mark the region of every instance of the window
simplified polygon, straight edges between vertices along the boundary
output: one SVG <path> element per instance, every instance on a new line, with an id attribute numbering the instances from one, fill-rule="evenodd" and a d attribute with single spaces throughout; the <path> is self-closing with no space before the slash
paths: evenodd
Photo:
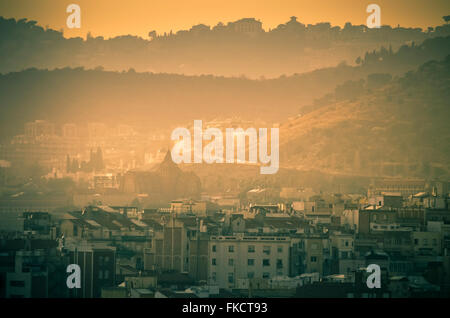
<path id="1" fill-rule="evenodd" d="M 277 259 L 276 268 L 279 269 L 283 268 L 283 263 L 282 259 Z"/>
<path id="2" fill-rule="evenodd" d="M 270 277 L 270 273 L 266 272 L 263 273 L 263 278 L 265 279 L 269 279 Z"/>
<path id="3" fill-rule="evenodd" d="M 248 248 L 248 252 L 250 253 L 254 253 L 255 251 L 255 246 L 253 245 L 249 245 Z"/>
<path id="4" fill-rule="evenodd" d="M 423 244 L 424 246 L 428 246 L 428 239 L 423 239 Z"/>
<path id="5" fill-rule="evenodd" d="M 212 279 L 215 283 L 217 279 L 217 275 L 216 272 L 212 272 Z"/>
<path id="6" fill-rule="evenodd" d="M 104 272 L 104 279 L 108 279 L 109 277 L 109 272 L 110 271 L 106 270 Z"/>
<path id="7" fill-rule="evenodd" d="M 315 256 L 311 256 L 310 260 L 312 261 L 310 262 L 317 262 L 317 257 Z"/>
<path id="8" fill-rule="evenodd" d="M 216 252 L 217 248 L 216 249 L 216 245 L 212 245 L 212 252 Z"/>
<path id="9" fill-rule="evenodd" d="M 263 263 L 262 261 L 263 266 L 270 266 L 270 260 L 268 259 L 263 259 Z"/>
<path id="10" fill-rule="evenodd" d="M 103 279 L 103 271 L 100 270 L 98 276 L 99 279 Z"/>
<path id="11" fill-rule="evenodd" d="M 433 244 L 432 242 L 433 246 L 437 246 L 437 240 L 436 239 L 432 239 Z"/>
<path id="12" fill-rule="evenodd" d="M 263 249 L 263 253 L 264 253 L 268 255 L 270 255 L 270 248 L 271 250 L 270 246 L 264 246 Z"/>
<path id="13" fill-rule="evenodd" d="M 414 244 L 417 245 L 419 244 L 419 240 L 418 239 L 414 239 Z"/>
<path id="14" fill-rule="evenodd" d="M 106 255 L 104 259 L 105 263 L 108 263 L 109 261 L 109 257 L 107 256 Z"/>
<path id="15" fill-rule="evenodd" d="M 343 259 L 347 259 L 348 257 L 348 252 L 344 251 L 346 252 L 342 252 L 341 254 L 341 258 Z"/>
<path id="16" fill-rule="evenodd" d="M 249 279 L 253 279 L 254 277 L 254 272 L 248 272 L 247 278 L 248 277 Z"/>
<path id="17" fill-rule="evenodd" d="M 232 258 L 231 257 L 228 261 L 228 265 L 231 266 L 235 265 L 234 264 L 234 259 Z"/>
<path id="18" fill-rule="evenodd" d="M 25 281 L 21 281 L 13 280 L 11 281 L 10 282 L 10 286 L 13 287 L 25 287 Z"/>
<path id="19" fill-rule="evenodd" d="M 231 253 L 235 252 L 234 251 L 234 247 L 235 246 L 231 245 L 228 247 L 228 251 Z"/>
<path id="20" fill-rule="evenodd" d="M 234 273 L 230 272 L 232 273 L 228 273 L 228 281 L 229 283 L 233 283 L 234 281 Z"/>
<path id="21" fill-rule="evenodd" d="M 282 246 L 278 246 L 277 251 L 279 252 L 277 253 L 282 253 L 283 251 L 283 247 Z"/>
<path id="22" fill-rule="evenodd" d="M 212 265 L 214 266 L 218 264 L 216 264 L 216 260 L 214 257 L 212 260 Z"/>
<path id="23" fill-rule="evenodd" d="M 254 264 L 255 260 L 253 259 L 248 259 L 248 266 L 254 266 Z"/>

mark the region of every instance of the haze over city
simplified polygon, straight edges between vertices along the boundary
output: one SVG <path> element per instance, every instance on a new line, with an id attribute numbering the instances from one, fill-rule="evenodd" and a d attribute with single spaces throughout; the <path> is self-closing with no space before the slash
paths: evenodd
<path id="1" fill-rule="evenodd" d="M 380 0 L 368 11 L 371 1 L 344 0 L 214 1 L 98 1 L 0 0 L 0 298 L 421 298 L 450 296 L 450 124 L 450 1 Z M 81 8 L 66 11 L 73 2 Z M 200 310 L 189 303 L 187 311 Z"/>

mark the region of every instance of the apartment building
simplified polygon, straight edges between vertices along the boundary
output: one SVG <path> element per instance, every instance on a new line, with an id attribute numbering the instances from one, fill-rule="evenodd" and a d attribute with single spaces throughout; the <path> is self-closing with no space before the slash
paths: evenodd
<path id="1" fill-rule="evenodd" d="M 257 288 L 257 286 L 274 277 L 279 276 L 287 276 L 289 273 L 289 255 L 290 237 L 254 236 L 246 236 L 242 234 L 233 236 L 211 236 L 209 243 L 209 260 L 208 279 L 210 284 L 217 285 L 221 288 L 238 289 Z"/>
<path id="2" fill-rule="evenodd" d="M 39 298 L 44 298 L 48 297 L 48 269 L 46 256 L 44 250 L 21 250 L 16 252 L 14 271 L 6 273 L 6 290 L 5 294 L 6 298 L 30 298 L 34 297 Z"/>
<path id="3" fill-rule="evenodd" d="M 64 250 L 67 254 L 70 264 L 76 264 L 80 266 L 81 272 L 81 288 L 71 290 L 71 296 L 77 298 L 100 298 L 102 287 L 111 287 L 115 285 L 116 255 L 116 248 L 108 245 L 105 243 L 96 243 L 84 241 L 69 240 L 64 247 Z"/>

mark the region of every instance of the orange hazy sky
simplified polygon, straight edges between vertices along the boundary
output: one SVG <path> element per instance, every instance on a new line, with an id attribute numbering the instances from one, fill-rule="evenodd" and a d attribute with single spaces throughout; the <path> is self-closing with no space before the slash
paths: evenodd
<path id="1" fill-rule="evenodd" d="M 442 16 L 450 14 L 450 0 L 374 0 L 370 1 L 358 0 L 68 0 L 0 0 L 0 16 L 8 18 L 26 18 L 38 21 L 38 24 L 59 30 L 63 28 L 65 37 L 81 36 L 85 37 L 89 31 L 94 36 L 112 37 L 118 35 L 130 34 L 146 37 L 149 31 L 155 30 L 159 33 L 189 29 L 192 25 L 203 23 L 211 26 L 216 25 L 219 21 L 226 22 L 232 21 L 245 17 L 253 17 L 260 20 L 266 30 L 288 21 L 290 16 L 295 15 L 303 23 L 331 22 L 332 25 L 338 25 L 343 26 L 347 21 L 356 24 L 365 24 L 368 14 L 366 10 L 367 5 L 373 3 L 378 4 L 381 8 L 381 23 L 395 26 L 400 25 L 406 27 L 425 27 L 443 24 Z M 73 3 L 81 6 L 81 29 L 67 29 L 66 24 L 67 15 L 66 7 Z"/>

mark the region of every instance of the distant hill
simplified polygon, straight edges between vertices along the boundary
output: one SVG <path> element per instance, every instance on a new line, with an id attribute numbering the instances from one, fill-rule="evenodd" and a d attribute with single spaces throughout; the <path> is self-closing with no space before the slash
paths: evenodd
<path id="1" fill-rule="evenodd" d="M 424 64 L 417 69 L 391 81 L 388 77 L 378 76 L 378 86 L 377 79 L 363 81 L 357 80 L 337 88 L 333 96 L 329 96 L 329 101 L 282 125 L 280 129 L 281 157 L 280 161 L 282 166 L 307 170 L 317 170 L 328 173 L 361 175 L 366 176 L 407 176 L 449 178 L 450 174 L 450 127 L 449 123 L 450 113 L 450 55 L 443 61 L 431 61 Z"/>
<path id="2" fill-rule="evenodd" d="M 86 70 L 82 68 L 67 68 L 52 70 L 29 69 L 25 71 L 0 75 L 0 139 L 4 139 L 22 132 L 24 123 L 38 119 L 47 119 L 58 123 L 96 121 L 115 123 L 126 121 L 130 123 L 139 122 L 149 127 L 171 127 L 198 119 L 208 120 L 213 118 L 238 116 L 252 120 L 256 118 L 271 122 L 284 122 L 287 117 L 310 111 L 327 104 L 334 95 L 327 95 L 340 88 L 338 96 L 346 97 L 346 90 L 352 91 L 352 82 L 367 78 L 371 74 L 386 72 L 392 77 L 415 68 L 427 61 L 433 59 L 439 60 L 450 54 L 450 37 L 428 39 L 418 46 L 414 45 L 402 47 L 398 51 L 382 50 L 372 52 L 361 60 L 359 67 L 342 64 L 336 67 L 322 69 L 307 73 L 270 79 L 253 80 L 242 77 L 190 76 L 170 74 L 138 73 L 133 70 L 126 72 L 113 72 L 100 69 Z M 372 81 L 375 86 L 380 79 L 374 76 Z"/>
<path id="3" fill-rule="evenodd" d="M 251 78 L 270 77 L 308 72 L 321 68 L 332 67 L 343 61 L 353 66 L 357 57 L 384 46 L 396 50 L 403 45 L 413 42 L 419 44 L 427 39 L 450 35 L 450 25 L 444 25 L 424 31 L 419 28 L 410 28 L 383 26 L 378 29 L 369 29 L 364 25 L 353 25 L 349 22 L 342 28 L 326 22 L 306 25 L 297 21 L 295 17 L 271 30 L 262 30 L 261 22 L 250 18 L 244 22 L 251 26 L 246 32 L 239 27 L 242 20 L 212 26 L 196 25 L 188 30 L 181 30 L 176 33 L 162 34 L 149 30 L 149 37 L 145 39 L 131 35 L 119 36 L 109 39 L 87 35 L 86 39 L 78 38 L 65 39 L 62 32 L 39 26 L 37 21 L 7 19 L 0 17 L 0 73 L 19 71 L 32 67 L 43 69 L 50 69 L 66 67 L 78 67 L 93 68 L 100 66 L 112 71 L 121 71 L 133 68 L 139 72 L 172 73 L 191 75 L 209 74 L 223 76 L 239 76 L 243 74 Z"/>

